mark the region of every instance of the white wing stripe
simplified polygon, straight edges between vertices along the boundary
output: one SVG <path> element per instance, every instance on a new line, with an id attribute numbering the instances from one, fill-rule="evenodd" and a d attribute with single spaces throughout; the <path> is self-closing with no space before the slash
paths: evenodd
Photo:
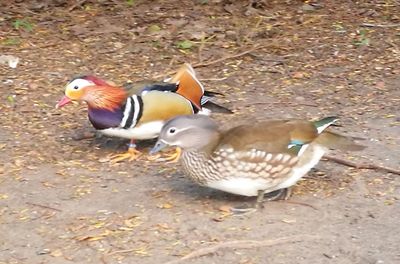
<path id="1" fill-rule="evenodd" d="M 132 101 L 130 96 L 126 102 L 125 109 L 124 108 L 123 118 L 120 124 L 121 127 L 124 127 L 126 125 L 128 118 L 130 114 L 131 108 L 132 107 L 131 103 Z"/>
<path id="2" fill-rule="evenodd" d="M 134 103 L 134 114 L 131 126 L 130 126 L 131 128 L 135 126 L 137 122 L 138 117 L 140 110 L 140 104 L 138 99 L 137 96 L 132 96 L 131 98 L 133 99 Z"/>

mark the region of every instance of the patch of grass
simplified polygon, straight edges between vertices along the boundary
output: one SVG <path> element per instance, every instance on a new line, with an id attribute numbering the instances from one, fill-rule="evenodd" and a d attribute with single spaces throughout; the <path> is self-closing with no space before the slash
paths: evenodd
<path id="1" fill-rule="evenodd" d="M 11 46 L 20 45 L 21 44 L 21 40 L 18 38 L 8 38 L 4 40 L 0 43 L 3 45 L 7 46 Z"/>
<path id="2" fill-rule="evenodd" d="M 161 48 L 161 42 L 157 40 L 153 41 L 152 42 L 153 47 L 157 48 Z"/>
<path id="3" fill-rule="evenodd" d="M 127 5 L 129 6 L 133 6 L 135 4 L 135 0 L 126 0 Z"/>
<path id="4" fill-rule="evenodd" d="M 194 43 L 192 41 L 188 40 L 181 40 L 183 41 L 178 41 L 176 44 L 178 48 L 184 50 L 191 49 L 194 45 Z"/>
<path id="5" fill-rule="evenodd" d="M 368 31 L 364 29 L 362 29 L 358 31 L 358 33 L 359 35 L 357 40 L 355 42 L 354 40 L 354 45 L 359 46 L 368 46 L 370 44 L 370 40 L 367 36 Z"/>
<path id="6" fill-rule="evenodd" d="M 340 23 L 335 23 L 331 26 L 333 27 L 335 32 L 340 33 L 345 33 L 346 31 L 345 27 Z"/>
<path id="7" fill-rule="evenodd" d="M 13 27 L 17 30 L 21 29 L 25 30 L 29 32 L 33 30 L 33 24 L 26 19 L 25 18 L 23 19 L 17 19 L 12 23 Z"/>
<path id="8" fill-rule="evenodd" d="M 15 95 L 8 95 L 7 97 L 7 101 L 11 104 L 15 104 Z"/>
<path id="9" fill-rule="evenodd" d="M 160 31 L 161 30 L 160 26 L 156 25 L 158 24 L 154 24 L 150 26 L 149 26 L 147 30 L 148 30 L 149 33 L 155 33 Z"/>

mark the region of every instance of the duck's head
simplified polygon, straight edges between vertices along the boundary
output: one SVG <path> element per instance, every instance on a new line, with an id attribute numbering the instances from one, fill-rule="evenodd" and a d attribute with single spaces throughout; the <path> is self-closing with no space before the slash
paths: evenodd
<path id="1" fill-rule="evenodd" d="M 211 143 L 215 143 L 219 136 L 218 127 L 216 123 L 213 120 L 206 116 L 200 115 L 188 115 L 184 116 L 178 116 L 168 121 L 163 127 L 158 138 L 158 140 L 151 152 L 153 154 L 168 146 L 174 146 L 179 147 L 185 150 L 197 150 L 202 149 Z"/>
<path id="2" fill-rule="evenodd" d="M 81 76 L 73 79 L 66 85 L 65 90 L 65 94 L 61 100 L 57 103 L 56 107 L 60 108 L 69 103 L 73 101 L 84 101 L 88 103 L 90 107 L 99 108 L 104 108 L 112 110 L 119 106 L 123 103 L 126 98 L 126 91 L 122 88 L 113 85 L 113 84 L 91 75 Z"/>

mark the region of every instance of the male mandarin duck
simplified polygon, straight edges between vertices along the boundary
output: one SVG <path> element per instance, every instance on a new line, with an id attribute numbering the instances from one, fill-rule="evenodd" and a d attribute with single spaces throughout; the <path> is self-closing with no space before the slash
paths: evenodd
<path id="1" fill-rule="evenodd" d="M 231 111 L 210 101 L 210 97 L 218 93 L 205 91 L 202 84 L 197 80 L 193 68 L 188 64 L 184 64 L 179 70 L 176 75 L 166 82 L 152 83 L 129 84 L 124 87 L 119 87 L 93 76 L 84 76 L 73 79 L 66 85 L 65 96 L 58 102 L 57 107 L 61 107 L 74 100 L 87 102 L 89 119 L 95 129 L 106 135 L 131 139 L 131 143 L 128 152 L 114 157 L 113 161 L 116 162 L 128 158 L 132 160 L 139 157 L 142 153 L 136 150 L 135 140 L 140 140 L 156 138 L 166 120 L 179 115 L 187 115 L 201 113 L 207 114 L 211 111 L 226 113 L 231 113 Z M 171 156 L 172 161 L 180 156 L 178 150 L 175 155 Z"/>
<path id="2" fill-rule="evenodd" d="M 329 149 L 334 148 L 345 150 L 360 150 L 365 147 L 355 144 L 351 139 L 326 130 L 325 129 L 338 119 L 334 117 L 328 117 L 316 122 L 312 122 L 300 120 L 278 120 L 264 121 L 248 125 L 243 125 L 232 128 L 224 132 L 219 130 L 217 124 L 211 119 L 205 116 L 181 116 L 172 119 L 165 124 L 161 131 L 157 142 L 150 153 L 154 153 L 168 146 L 176 146 L 182 149 L 181 160 L 185 174 L 196 183 L 208 187 L 243 196 L 258 196 L 255 208 L 259 208 L 265 193 L 278 192 L 274 199 L 283 197 L 287 199 L 290 195 L 290 187 L 292 186 L 319 162 L 322 157 Z"/>

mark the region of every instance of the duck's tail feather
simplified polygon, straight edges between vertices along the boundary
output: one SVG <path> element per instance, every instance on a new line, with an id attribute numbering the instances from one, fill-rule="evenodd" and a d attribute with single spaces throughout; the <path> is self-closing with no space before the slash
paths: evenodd
<path id="1" fill-rule="evenodd" d="M 318 137 L 315 141 L 319 144 L 331 149 L 338 149 L 346 151 L 359 151 L 365 149 L 366 147 L 357 143 L 353 141 L 360 138 L 356 138 L 344 136 L 334 132 L 328 130 L 324 130 Z"/>

